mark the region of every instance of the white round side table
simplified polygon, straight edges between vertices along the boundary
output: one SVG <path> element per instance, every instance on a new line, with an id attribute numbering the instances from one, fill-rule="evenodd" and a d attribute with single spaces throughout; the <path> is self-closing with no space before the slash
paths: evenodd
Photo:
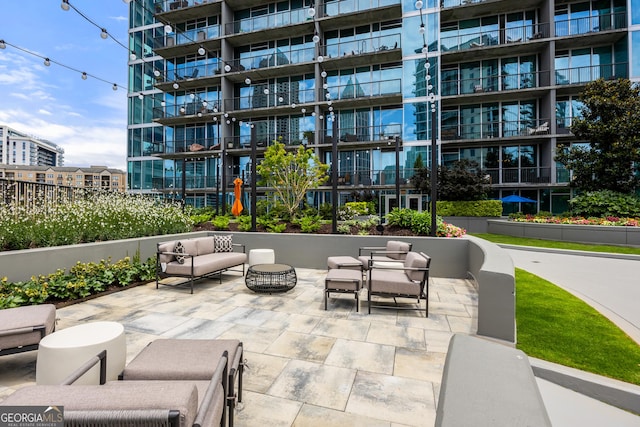
<path id="1" fill-rule="evenodd" d="M 37 355 L 36 372 L 36 384 L 42 384 L 55 385 L 59 384 L 71 373 L 102 350 L 107 350 L 107 380 L 117 380 L 119 374 L 123 371 L 126 361 L 126 342 L 123 325 L 117 322 L 104 322 L 92 322 L 60 330 L 46 336 L 41 340 Z M 74 384 L 99 384 L 99 363 L 77 380 Z"/>
<path id="2" fill-rule="evenodd" d="M 251 249 L 249 252 L 248 266 L 259 264 L 275 264 L 275 254 L 273 249 Z"/>

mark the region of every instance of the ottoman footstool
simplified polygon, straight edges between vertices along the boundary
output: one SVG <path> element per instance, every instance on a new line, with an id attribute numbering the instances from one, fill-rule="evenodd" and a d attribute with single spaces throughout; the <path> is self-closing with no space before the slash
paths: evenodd
<path id="1" fill-rule="evenodd" d="M 350 269 L 355 270 L 362 271 L 363 267 L 362 262 L 354 257 L 348 256 L 332 256 L 327 258 L 327 265 L 328 269 Z"/>
<path id="2" fill-rule="evenodd" d="M 352 293 L 355 295 L 356 305 L 356 311 L 359 311 L 359 298 L 358 294 L 362 283 L 362 273 L 360 269 L 357 270 L 341 268 L 336 268 L 328 271 L 325 281 L 325 310 L 327 310 L 328 299 L 330 292 L 347 293 Z"/>
<path id="3" fill-rule="evenodd" d="M 125 368 L 122 374 L 122 380 L 209 380 L 215 371 L 219 361 L 225 351 L 228 353 L 229 367 L 226 383 L 229 426 L 233 426 L 233 411 L 237 397 L 238 402 L 242 402 L 242 378 L 244 369 L 243 352 L 243 345 L 241 341 L 230 339 L 159 339 L 152 342 L 139 353 Z M 237 395 L 235 386 L 236 382 L 237 376 Z"/>

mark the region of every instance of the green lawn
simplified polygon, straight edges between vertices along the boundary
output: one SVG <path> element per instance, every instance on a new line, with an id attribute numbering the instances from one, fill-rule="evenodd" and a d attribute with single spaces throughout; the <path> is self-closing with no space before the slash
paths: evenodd
<path id="1" fill-rule="evenodd" d="M 577 250 L 597 252 L 606 252 L 624 254 L 631 254 L 640 255 L 640 248 L 634 247 L 607 245 L 598 245 L 546 240 L 502 235 L 482 233 L 470 233 L 471 235 L 499 244 L 507 244 L 527 246 L 551 248 L 556 249 L 562 249 Z"/>
<path id="2" fill-rule="evenodd" d="M 524 270 L 516 269 L 516 316 L 518 343 L 517 347 L 530 356 L 627 382 L 640 385 L 640 346 L 610 321 L 586 303 L 569 293 L 549 282 Z"/>

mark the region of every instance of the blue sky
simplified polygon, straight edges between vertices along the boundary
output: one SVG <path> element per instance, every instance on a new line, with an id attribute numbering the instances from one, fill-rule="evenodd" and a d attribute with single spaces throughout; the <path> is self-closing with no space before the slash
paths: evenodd
<path id="1" fill-rule="evenodd" d="M 0 38 L 9 43 L 70 67 L 107 80 L 109 84 L 93 78 L 83 80 L 80 74 L 53 63 L 47 68 L 42 59 L 7 45 L 6 49 L 0 49 L 0 122 L 19 131 L 52 141 L 65 149 L 65 166 L 80 166 L 101 165 L 126 170 L 126 137 L 127 115 L 127 71 L 128 51 L 110 38 L 100 38 L 100 30 L 72 9 L 65 11 L 60 7 L 61 1 L 55 0 L 2 1 L 3 10 Z M 121 0 L 69 0 L 72 5 L 94 22 L 105 29 L 127 47 L 128 5 Z M 113 83 L 123 86 L 116 91 L 111 88 Z"/>

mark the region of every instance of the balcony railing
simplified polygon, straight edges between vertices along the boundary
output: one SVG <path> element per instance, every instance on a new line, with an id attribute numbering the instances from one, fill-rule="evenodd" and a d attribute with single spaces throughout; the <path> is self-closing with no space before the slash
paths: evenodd
<path id="1" fill-rule="evenodd" d="M 145 155 L 169 154 L 191 152 L 209 151 L 220 150 L 221 148 L 220 144 L 221 140 L 220 138 L 205 138 L 203 139 L 195 139 L 175 141 L 166 141 L 162 143 L 157 143 L 149 144 L 145 151 Z"/>
<path id="2" fill-rule="evenodd" d="M 402 136 L 402 125 L 395 123 L 393 124 L 370 126 L 351 127 L 343 125 L 338 131 L 338 142 L 370 142 L 381 141 L 390 145 L 394 144 L 395 138 Z M 327 135 L 324 140 L 325 143 L 331 143 L 333 139 L 331 136 Z M 381 148 L 385 148 L 384 144 Z"/>
<path id="3" fill-rule="evenodd" d="M 550 121 L 547 119 L 531 119 L 533 120 L 511 121 L 502 121 L 468 124 L 458 124 L 454 125 L 442 124 L 442 140 L 453 140 L 476 139 L 489 138 L 512 137 L 533 136 L 546 135 L 550 133 Z"/>
<path id="4" fill-rule="evenodd" d="M 313 144 L 313 136 L 306 137 L 304 131 L 292 132 L 287 133 L 283 132 L 262 131 L 258 128 L 261 126 L 256 126 L 255 136 L 256 146 L 261 149 L 264 149 L 272 145 L 276 141 L 288 146 L 293 146 Z M 251 135 L 241 135 L 237 136 L 225 137 L 224 141 L 227 149 L 246 149 L 251 148 Z"/>
<path id="5" fill-rule="evenodd" d="M 182 30 L 162 36 L 154 37 L 154 48 L 172 47 L 177 45 L 181 45 L 204 42 L 206 40 L 220 37 L 220 25 L 215 24 L 210 26 L 194 29 Z"/>
<path id="6" fill-rule="evenodd" d="M 490 176 L 492 185 L 501 184 L 543 184 L 551 182 L 551 167 L 521 167 L 519 168 L 487 168 L 482 171 Z"/>
<path id="7" fill-rule="evenodd" d="M 556 85 L 583 84 L 601 78 L 607 80 L 611 80 L 619 78 L 627 78 L 627 63 L 618 63 L 616 64 L 606 64 L 580 67 L 560 69 L 556 70 Z"/>
<path id="8" fill-rule="evenodd" d="M 446 52 L 457 51 L 485 47 L 525 42 L 549 37 L 549 23 L 541 23 L 539 24 L 533 24 L 520 27 L 507 28 L 475 32 L 471 33 L 460 33 L 453 35 L 444 35 L 441 39 L 441 51 Z"/>
<path id="9" fill-rule="evenodd" d="M 377 53 L 401 48 L 401 33 L 388 35 L 357 40 L 344 41 L 339 39 L 335 40 L 328 40 L 326 45 L 323 46 L 323 51 L 327 58 L 336 58 L 345 56 L 362 54 Z"/>
<path id="10" fill-rule="evenodd" d="M 325 16 L 334 16 L 357 12 L 387 6 L 401 4 L 400 0 L 325 0 L 322 4 L 323 11 Z"/>
<path id="11" fill-rule="evenodd" d="M 156 0 L 154 3 L 155 13 L 160 13 L 164 12 L 177 10 L 209 2 L 206 0 Z"/>
<path id="12" fill-rule="evenodd" d="M 282 27 L 303 22 L 310 18 L 307 12 L 308 8 L 300 8 L 298 9 L 262 15 L 235 21 L 225 24 L 225 31 L 226 35 L 260 31 L 271 28 Z"/>
<path id="13" fill-rule="evenodd" d="M 197 100 L 197 97 L 195 101 L 176 104 L 168 104 L 163 107 L 154 107 L 154 118 L 170 118 L 184 116 L 202 116 L 206 114 L 213 114 L 218 112 L 219 107 L 217 101 L 211 101 Z"/>
<path id="14" fill-rule="evenodd" d="M 186 66 L 175 70 L 166 72 L 165 76 L 160 76 L 156 77 L 156 83 L 161 83 L 165 81 L 177 81 L 184 80 L 207 77 L 210 77 L 221 73 L 221 63 L 219 62 L 209 64 Z"/>
<path id="15" fill-rule="evenodd" d="M 627 17 L 626 12 L 617 12 L 615 13 L 598 15 L 594 16 L 569 19 L 555 20 L 555 33 L 556 37 L 571 36 L 575 35 L 592 33 L 627 28 Z"/>
<path id="16" fill-rule="evenodd" d="M 353 99 L 365 97 L 380 96 L 396 94 L 400 94 L 402 89 L 402 83 L 401 79 L 392 79 L 387 80 L 368 82 L 351 81 L 344 85 L 334 86 L 330 85 L 328 90 L 332 100 L 340 100 Z"/>
<path id="17" fill-rule="evenodd" d="M 274 48 L 267 50 L 262 50 L 259 54 L 245 57 L 231 61 L 230 65 L 241 70 L 262 69 L 272 67 L 309 62 L 313 62 L 315 53 L 313 47 L 299 48 L 295 48 L 292 46 L 281 46 L 283 47 Z"/>
<path id="18" fill-rule="evenodd" d="M 488 0 L 441 0 L 441 7 L 444 8 L 450 8 L 462 6 L 467 6 L 467 5 L 483 3 L 487 1 Z"/>
<path id="19" fill-rule="evenodd" d="M 292 88 L 287 92 L 276 92 L 269 90 L 267 94 L 263 93 L 265 89 L 259 85 L 256 85 L 253 94 L 248 96 L 232 98 L 232 99 L 224 99 L 225 111 L 238 110 L 248 110 L 262 108 L 280 107 L 289 106 L 293 104 L 303 104 L 315 101 L 315 89 L 297 90 Z"/>
<path id="20" fill-rule="evenodd" d="M 450 96 L 464 94 L 481 93 L 497 91 L 518 90 L 534 88 L 541 86 L 547 86 L 549 83 L 549 71 L 541 71 L 539 72 L 528 72 L 512 74 L 506 74 L 493 76 L 454 80 L 447 80 L 442 82 L 442 96 Z"/>

